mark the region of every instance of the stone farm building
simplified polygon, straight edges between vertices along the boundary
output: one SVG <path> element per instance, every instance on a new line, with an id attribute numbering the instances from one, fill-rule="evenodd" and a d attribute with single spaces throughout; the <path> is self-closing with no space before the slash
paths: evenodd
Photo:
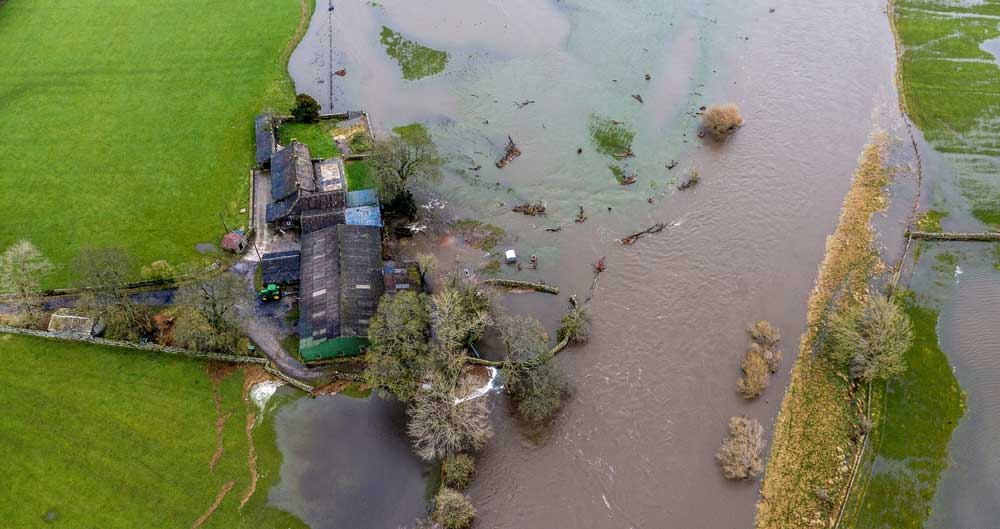
<path id="1" fill-rule="evenodd" d="M 276 152 L 271 158 L 270 166 L 271 190 L 271 201 L 266 208 L 266 222 L 285 229 L 296 228 L 304 221 L 303 232 L 318 230 L 344 222 L 343 217 L 346 204 L 346 190 L 343 161 L 339 158 L 316 160 L 311 158 L 308 146 L 293 140 L 290 145 Z"/>
<path id="2" fill-rule="evenodd" d="M 382 271 L 381 231 L 378 227 L 341 224 L 304 235 L 302 239 L 302 265 L 300 277 L 300 317 L 299 321 L 300 353 L 305 361 L 356 355 L 368 344 L 367 333 L 369 321 L 375 312 L 384 290 L 384 281 Z"/>

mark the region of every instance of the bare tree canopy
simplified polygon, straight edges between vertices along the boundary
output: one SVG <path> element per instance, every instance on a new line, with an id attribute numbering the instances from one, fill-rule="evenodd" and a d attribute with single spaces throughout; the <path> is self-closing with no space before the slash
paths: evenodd
<path id="1" fill-rule="evenodd" d="M 905 354 L 912 343 L 912 326 L 906 313 L 895 303 L 877 294 L 872 294 L 863 305 L 856 305 L 837 315 L 833 319 L 831 327 L 831 345 L 828 352 L 835 361 L 848 365 L 851 377 L 867 381 L 892 378 L 906 370 Z"/>
<path id="2" fill-rule="evenodd" d="M 32 243 L 26 240 L 19 240 L 8 247 L 0 256 L 0 291 L 13 294 L 23 301 L 38 289 L 43 278 L 52 271 L 53 266 Z"/>
<path id="3" fill-rule="evenodd" d="M 127 303 L 128 299 L 126 288 L 128 280 L 133 276 L 133 263 L 126 251 L 121 248 L 101 248 L 87 247 L 82 248 L 74 260 L 72 265 L 75 283 L 78 287 L 92 290 L 97 301 L 103 307 L 120 304 Z"/>
<path id="4" fill-rule="evenodd" d="M 493 433 L 489 420 L 485 399 L 473 399 L 456 404 L 451 392 L 445 388 L 441 380 L 432 381 L 432 389 L 419 391 L 414 398 L 408 410 L 410 418 L 408 433 L 418 456 L 425 460 L 442 459 L 460 452 L 480 450 Z"/>
<path id="5" fill-rule="evenodd" d="M 191 282 L 180 288 L 177 294 L 177 303 L 190 308 L 201 314 L 206 324 L 218 331 L 234 325 L 238 322 L 239 316 L 238 308 L 242 305 L 249 305 L 253 303 L 253 296 L 247 285 L 236 275 L 229 273 L 205 273 L 194 275 Z"/>
<path id="6" fill-rule="evenodd" d="M 715 455 L 726 478 L 731 479 L 751 479 L 760 475 L 763 471 L 764 467 L 761 455 L 764 444 L 762 436 L 763 428 L 757 420 L 746 417 L 731 417 L 729 425 L 729 435 L 723 442 Z"/>
<path id="7" fill-rule="evenodd" d="M 423 136 L 406 140 L 394 136 L 387 139 L 376 142 L 370 159 L 370 163 L 377 179 L 378 190 L 386 197 L 394 197 L 407 190 L 415 183 L 421 181 L 436 182 L 441 178 L 443 161 L 440 157 L 434 144 L 429 138 Z"/>

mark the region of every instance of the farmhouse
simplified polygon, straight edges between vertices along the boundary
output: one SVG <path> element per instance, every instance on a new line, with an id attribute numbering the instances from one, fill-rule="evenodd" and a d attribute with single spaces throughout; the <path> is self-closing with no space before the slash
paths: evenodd
<path id="1" fill-rule="evenodd" d="M 377 227 L 340 224 L 303 235 L 300 280 L 300 317 L 299 322 L 300 352 L 304 360 L 313 361 L 359 354 L 368 343 L 367 332 L 369 321 L 375 312 L 384 289 L 384 280 L 382 275 L 381 230 Z"/>
<path id="2" fill-rule="evenodd" d="M 271 158 L 270 166 L 271 188 L 271 201 L 266 208 L 266 222 L 283 228 L 292 228 L 299 224 L 302 213 L 314 210 L 344 209 L 345 204 L 345 191 L 343 162 L 338 158 L 314 161 L 311 157 L 308 146 L 293 140 L 290 145 L 276 152 Z"/>

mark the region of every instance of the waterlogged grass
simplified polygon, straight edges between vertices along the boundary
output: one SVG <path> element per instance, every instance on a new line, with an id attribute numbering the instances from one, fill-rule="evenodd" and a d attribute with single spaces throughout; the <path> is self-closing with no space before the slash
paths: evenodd
<path id="1" fill-rule="evenodd" d="M 408 143 L 431 142 L 431 136 L 429 131 L 425 125 L 421 123 L 412 123 L 412 124 L 396 127 L 391 130 L 395 133 Z"/>
<path id="2" fill-rule="evenodd" d="M 403 78 L 407 80 L 415 80 L 434 75 L 443 71 L 448 61 L 448 56 L 447 52 L 432 49 L 407 39 L 400 33 L 383 26 L 380 36 L 381 43 L 385 46 L 387 55 L 398 62 L 402 70 Z"/>
<path id="3" fill-rule="evenodd" d="M 372 189 L 376 187 L 376 182 L 373 174 L 371 174 L 369 163 L 366 161 L 350 161 L 345 163 L 345 168 L 348 185 L 348 190 L 353 191 L 368 189 Z"/>
<path id="4" fill-rule="evenodd" d="M 246 428 L 248 413 L 257 413 L 253 405 L 243 400 L 243 370 L 236 370 L 221 379 L 216 390 L 204 363 L 175 357 L 10 335 L 0 335 L 0 357 L 5 367 L 0 373 L 0 402 L 9 403 L 0 417 L 0 454 L 5 466 L 4 490 L 0 497 L 0 518 L 7 527 L 47 527 L 42 518 L 54 517 L 51 527 L 84 528 L 191 527 L 211 506 L 220 490 L 230 481 L 234 485 L 202 528 L 305 527 L 294 516 L 267 506 L 267 490 L 278 480 L 281 457 L 276 447 L 273 423 L 266 415 L 253 431 L 258 477 L 256 491 L 241 511 L 238 504 L 251 486 Z M 216 424 L 219 416 L 225 417 L 221 434 L 223 450 L 212 469 L 210 464 L 217 449 Z"/>
<path id="5" fill-rule="evenodd" d="M 942 232 L 941 222 L 948 214 L 946 211 L 930 210 L 921 214 L 917 220 L 916 225 L 917 230 L 928 232 Z"/>
<path id="6" fill-rule="evenodd" d="M 913 297 L 907 297 L 906 310 L 913 324 L 914 342 L 906 355 L 907 370 L 902 376 L 888 384 L 885 392 L 884 411 L 870 450 L 876 461 L 870 475 L 860 476 L 845 526 L 861 529 L 921 529 L 931 512 L 931 504 L 939 477 L 948 464 L 948 445 L 953 431 L 965 410 L 965 397 L 938 342 L 936 331 L 938 312 L 915 304 Z"/>
<path id="7" fill-rule="evenodd" d="M 466 219 L 453 222 L 450 227 L 457 234 L 463 237 L 465 243 L 472 247 L 486 251 L 492 250 L 505 235 L 505 231 L 501 228 L 491 224 L 475 220 L 470 220 Z"/>
<path id="8" fill-rule="evenodd" d="M 626 177 L 625 170 L 621 166 L 613 165 L 609 165 L 608 167 L 618 183 L 623 183 Z"/>
<path id="9" fill-rule="evenodd" d="M 623 123 L 618 121 L 596 115 L 591 115 L 589 125 L 591 137 L 598 151 L 603 154 L 610 155 L 625 153 L 629 150 L 635 135 L 634 131 Z"/>
<path id="10" fill-rule="evenodd" d="M 0 219 L 0 249 L 19 239 L 31 239 L 58 267 L 44 285 L 61 286 L 69 282 L 68 264 L 82 246 L 114 246 L 126 248 L 143 265 L 163 258 L 176 265 L 197 260 L 196 243 L 218 241 L 223 232 L 218 214 L 226 215 L 229 227 L 246 223 L 248 172 L 253 160 L 253 116 L 265 107 L 280 111 L 290 108 L 293 92 L 285 65 L 298 29 L 304 31 L 314 0 L 305 1 L 300 18 L 300 0 L 220 0 L 207 5 L 200 1 L 140 2 L 133 0 L 79 0 L 57 3 L 30 1 L 6 2 L 0 10 L 0 157 L 0 187 L 4 188 L 5 210 Z"/>
<path id="11" fill-rule="evenodd" d="M 330 132 L 331 127 L 322 122 L 318 123 L 306 123 L 284 122 L 278 128 L 278 137 L 284 146 L 294 139 L 309 146 L 311 156 L 315 158 L 329 158 L 340 156 L 341 152 L 337 147 Z"/>
<path id="12" fill-rule="evenodd" d="M 836 231 L 828 241 L 826 253 L 814 288 L 808 302 L 807 329 L 800 341 L 799 352 L 775 427 L 771 448 L 756 519 L 757 529 L 786 529 L 790 527 L 828 527 L 836 515 L 837 501 L 844 496 L 853 459 L 859 448 L 853 436 L 863 394 L 854 393 L 837 366 L 827 361 L 823 353 L 824 325 L 832 313 L 861 298 L 867 290 L 878 262 L 870 220 L 873 213 L 884 208 L 886 197 L 883 189 L 890 179 L 884 165 L 888 138 L 877 135 L 865 149 L 852 186 L 845 200 Z M 833 498 L 834 502 L 825 501 L 819 491 Z"/>

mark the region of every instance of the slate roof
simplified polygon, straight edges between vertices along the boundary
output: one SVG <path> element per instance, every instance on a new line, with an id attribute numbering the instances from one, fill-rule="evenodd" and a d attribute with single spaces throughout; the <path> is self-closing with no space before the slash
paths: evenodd
<path id="1" fill-rule="evenodd" d="M 347 207 L 379 206 L 377 191 L 373 189 L 363 189 L 365 190 L 348 191 L 347 195 L 346 204 Z"/>
<path id="2" fill-rule="evenodd" d="M 307 348 L 340 336 L 341 330 L 340 315 L 339 274 L 340 276 L 339 238 L 336 226 L 303 235 L 302 239 L 300 285 L 300 314 L 299 323 L 300 349 Z"/>
<path id="3" fill-rule="evenodd" d="M 367 336 L 369 320 L 376 311 L 378 303 L 384 291 L 382 273 L 381 228 L 365 226 L 354 226 L 345 224 L 337 227 L 340 240 L 340 264 L 341 286 L 340 290 L 341 336 Z"/>
<path id="4" fill-rule="evenodd" d="M 316 191 L 316 184 L 312 161 L 307 145 L 293 140 L 291 144 L 274 154 L 271 158 L 271 179 L 272 201 L 280 201 L 296 194 L 299 190 Z"/>
<path id="5" fill-rule="evenodd" d="M 299 282 L 301 255 L 300 251 L 288 251 L 263 254 L 261 259 L 262 277 L 262 283 L 265 285 L 272 283 L 282 285 L 297 283 Z"/>
<path id="6" fill-rule="evenodd" d="M 379 206 L 362 206 L 360 207 L 353 207 L 345 209 L 345 222 L 349 225 L 361 226 L 382 227 L 383 223 L 381 218 Z"/>
<path id="7" fill-rule="evenodd" d="M 255 117 L 256 156 L 256 163 L 260 166 L 268 164 L 276 148 L 275 142 L 274 125 L 272 118 L 269 114 L 262 114 Z"/>
<path id="8" fill-rule="evenodd" d="M 341 224 L 345 224 L 345 213 L 343 208 L 330 208 L 326 209 L 314 209 L 303 211 L 300 217 L 301 232 L 303 235 Z"/>

